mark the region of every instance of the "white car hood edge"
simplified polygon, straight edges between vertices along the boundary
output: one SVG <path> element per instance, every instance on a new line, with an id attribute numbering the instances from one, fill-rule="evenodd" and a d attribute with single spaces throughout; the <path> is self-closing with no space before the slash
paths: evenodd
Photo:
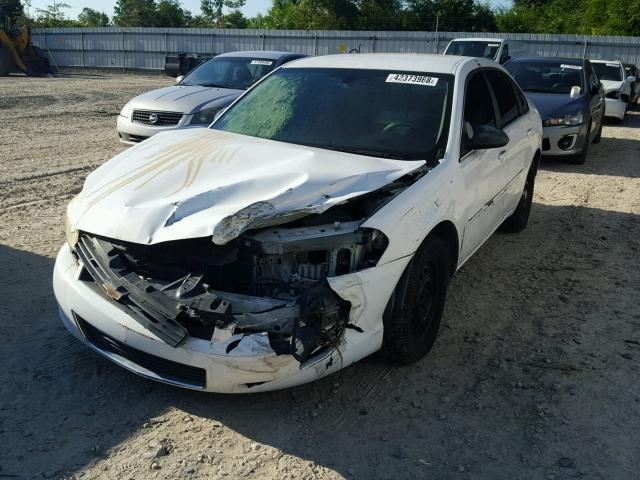
<path id="1" fill-rule="evenodd" d="M 124 241 L 145 244 L 152 244 L 174 240 L 211 236 L 216 244 L 225 244 L 248 229 L 283 223 L 313 213 L 320 213 L 351 198 L 376 190 L 424 165 L 425 161 L 403 161 L 357 155 L 283 143 L 208 129 L 195 129 L 163 132 L 119 154 L 89 175 L 81 192 L 67 208 L 68 222 L 73 229 Z"/>

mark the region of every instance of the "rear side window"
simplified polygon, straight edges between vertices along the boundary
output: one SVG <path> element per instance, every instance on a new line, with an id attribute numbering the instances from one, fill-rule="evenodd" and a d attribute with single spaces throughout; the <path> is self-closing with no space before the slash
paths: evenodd
<path id="1" fill-rule="evenodd" d="M 494 92 L 500 112 L 501 120 L 501 126 L 505 125 L 517 118 L 520 114 L 517 97 L 511 79 L 505 74 L 497 70 L 489 69 L 486 74 Z"/>

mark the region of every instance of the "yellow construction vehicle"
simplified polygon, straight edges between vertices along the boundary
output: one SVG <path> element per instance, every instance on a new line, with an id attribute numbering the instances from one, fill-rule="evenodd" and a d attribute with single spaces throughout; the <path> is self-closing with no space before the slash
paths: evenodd
<path id="1" fill-rule="evenodd" d="M 31 45 L 31 31 L 29 27 L 18 29 L 14 28 L 9 18 L 3 14 L 2 6 L 0 6 L 0 76 L 5 76 L 15 71 L 20 71 L 30 75 L 40 75 L 49 73 L 50 67 L 48 56 L 41 48 Z"/>

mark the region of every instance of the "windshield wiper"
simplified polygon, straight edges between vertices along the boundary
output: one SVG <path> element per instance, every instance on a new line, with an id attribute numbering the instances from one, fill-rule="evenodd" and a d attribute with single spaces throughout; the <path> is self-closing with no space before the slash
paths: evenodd
<path id="1" fill-rule="evenodd" d="M 205 84 L 200 84 L 199 86 L 216 88 L 235 89 L 242 89 L 237 86 L 229 84 L 219 83 L 203 83 Z"/>
<path id="2" fill-rule="evenodd" d="M 525 92 L 544 93 L 554 93 L 556 92 L 551 92 L 545 89 L 533 88 L 528 88 L 524 89 Z"/>
<path id="3" fill-rule="evenodd" d="M 407 158 L 403 156 L 395 155 L 389 153 L 366 149 L 358 148 L 345 147 L 335 146 L 318 145 L 318 148 L 322 148 L 347 153 L 384 158 L 399 160 L 407 160 Z"/>

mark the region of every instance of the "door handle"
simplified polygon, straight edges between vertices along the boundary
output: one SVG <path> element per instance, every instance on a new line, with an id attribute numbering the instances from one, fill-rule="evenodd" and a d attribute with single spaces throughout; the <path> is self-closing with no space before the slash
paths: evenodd
<path id="1" fill-rule="evenodd" d="M 506 150 L 502 150 L 498 155 L 498 159 L 500 160 L 504 160 L 507 156 L 507 152 Z"/>
<path id="2" fill-rule="evenodd" d="M 529 136 L 531 136 L 533 130 L 531 129 L 533 128 L 528 128 L 526 131 L 526 135 Z"/>

